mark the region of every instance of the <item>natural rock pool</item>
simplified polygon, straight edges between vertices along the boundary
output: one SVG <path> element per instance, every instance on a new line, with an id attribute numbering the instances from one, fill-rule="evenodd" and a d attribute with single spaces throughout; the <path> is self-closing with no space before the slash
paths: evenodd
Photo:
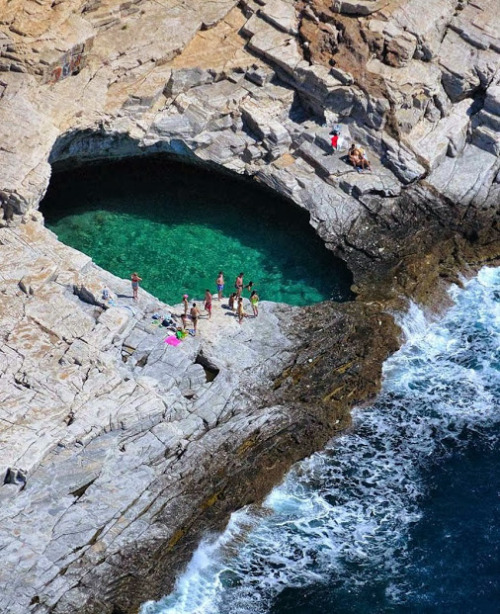
<path id="1" fill-rule="evenodd" d="M 142 287 L 169 304 L 179 303 L 184 292 L 199 300 L 207 287 L 215 292 L 215 278 L 222 269 L 226 277 L 225 295 L 233 291 L 234 280 L 240 271 L 245 273 L 244 283 L 253 281 L 261 299 L 303 305 L 330 299 L 342 302 L 351 298 L 352 275 L 343 262 L 329 252 L 309 224 L 307 214 L 263 188 L 250 182 L 161 159 L 118 162 L 84 167 L 54 173 L 46 196 L 41 206 L 48 227 L 54 231 L 61 241 L 92 257 L 96 264 L 125 279 L 136 270 L 143 279 Z"/>

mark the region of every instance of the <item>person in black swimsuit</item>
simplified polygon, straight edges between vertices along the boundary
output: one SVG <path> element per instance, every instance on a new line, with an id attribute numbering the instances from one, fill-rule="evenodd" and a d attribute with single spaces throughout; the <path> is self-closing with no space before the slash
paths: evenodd
<path id="1" fill-rule="evenodd" d="M 190 314 L 193 325 L 194 331 L 194 335 L 196 335 L 197 331 L 197 326 L 200 313 L 198 308 L 194 302 L 190 311 Z"/>
<path id="2" fill-rule="evenodd" d="M 243 289 L 243 279 L 244 273 L 241 272 L 235 281 L 235 286 L 237 297 L 238 298 L 240 297 Z"/>

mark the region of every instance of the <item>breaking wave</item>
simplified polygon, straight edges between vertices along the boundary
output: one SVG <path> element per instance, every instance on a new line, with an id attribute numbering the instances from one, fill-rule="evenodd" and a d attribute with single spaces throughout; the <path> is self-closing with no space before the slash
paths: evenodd
<path id="1" fill-rule="evenodd" d="M 281 485 L 275 488 L 260 507 L 251 506 L 233 514 L 225 531 L 202 542 L 171 593 L 159 602 L 144 603 L 140 614 L 240 614 L 348 612 L 397 612 L 494 612 L 485 605 L 466 605 L 470 590 L 455 589 L 455 598 L 443 594 L 443 586 L 453 585 L 478 564 L 464 541 L 457 551 L 447 545 L 463 538 L 464 527 L 471 528 L 471 509 L 458 510 L 464 501 L 463 492 L 473 492 L 483 475 L 494 482 L 470 498 L 479 533 L 492 514 L 498 514 L 500 483 L 493 478 L 500 466 L 500 269 L 485 268 L 462 289 L 451 288 L 454 305 L 439 321 L 432 322 L 413 304 L 400 322 L 405 334 L 405 345 L 385 363 L 382 391 L 370 407 L 354 411 L 352 429 L 331 441 L 326 449 L 295 465 Z M 500 526 L 489 522 L 484 557 L 500 552 Z M 500 596 L 500 572 L 496 577 L 481 584 L 485 604 Z M 430 542 L 429 536 L 441 522 L 444 528 Z M 484 574 L 492 574 L 492 566 L 485 563 Z"/>

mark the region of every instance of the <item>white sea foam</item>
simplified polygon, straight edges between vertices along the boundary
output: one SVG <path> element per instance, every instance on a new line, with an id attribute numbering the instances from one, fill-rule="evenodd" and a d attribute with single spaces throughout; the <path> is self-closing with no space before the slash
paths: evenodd
<path id="1" fill-rule="evenodd" d="M 171 595 L 159 602 L 144 604 L 141 614 L 266 614 L 273 598 L 287 587 L 299 587 L 334 580 L 353 590 L 366 583 L 368 578 L 382 574 L 388 579 L 386 597 L 395 605 L 403 599 L 405 592 L 400 580 L 409 529 L 420 518 L 419 501 L 424 494 L 425 482 L 421 476 L 427 464 L 467 440 L 467 432 L 484 429 L 500 420 L 500 269 L 483 269 L 476 279 L 466 282 L 465 289 L 454 288 L 451 292 L 456 305 L 438 322 L 430 322 L 416 305 L 412 305 L 401 322 L 407 343 L 384 364 L 384 381 L 381 393 L 371 408 L 355 411 L 353 429 L 330 443 L 325 450 L 296 465 L 279 488 L 274 489 L 262 506 L 269 514 L 250 508 L 234 513 L 225 533 L 201 544 Z"/>

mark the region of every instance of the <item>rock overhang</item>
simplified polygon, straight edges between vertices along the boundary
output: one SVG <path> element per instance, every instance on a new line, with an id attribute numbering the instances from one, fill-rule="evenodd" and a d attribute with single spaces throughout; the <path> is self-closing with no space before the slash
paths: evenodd
<path id="1" fill-rule="evenodd" d="M 283 276 L 293 285 L 298 283 L 295 294 L 302 285 L 314 287 L 315 300 L 326 300 L 330 288 L 332 301 L 352 300 L 352 275 L 348 268 L 319 237 L 312 226 L 310 213 L 292 200 L 256 179 L 196 158 L 192 155 L 184 156 L 172 152 L 169 145 L 166 153 L 144 148 L 138 158 L 136 143 L 123 135 L 116 137 L 89 132 L 65 135 L 51 160 L 53 172 L 47 193 L 40 205 L 40 211 L 46 218 L 50 228 L 56 231 L 60 222 L 63 235 L 69 232 L 68 243 L 83 250 L 86 244 L 88 255 L 97 257 L 97 262 L 105 268 L 108 257 L 114 262 L 113 273 L 124 275 L 123 263 L 126 253 L 116 261 L 116 256 L 123 248 L 123 237 L 128 224 L 132 236 L 139 232 L 155 232 L 159 222 L 166 228 L 172 224 L 172 240 L 177 241 L 175 227 L 179 220 L 191 219 L 192 223 L 215 225 L 228 242 L 234 235 L 242 248 L 259 251 L 263 264 L 277 257 L 277 263 L 283 261 Z M 106 257 L 99 246 L 103 240 L 102 236 L 92 248 L 87 244 L 88 220 L 84 222 L 80 236 L 72 231 L 73 222 L 59 221 L 67 216 L 92 214 L 94 200 L 103 211 L 121 215 L 117 197 L 123 204 L 122 226 L 112 222 L 117 234 L 106 234 Z M 213 243 L 203 244 L 191 255 L 186 254 L 186 262 L 192 260 L 201 279 L 206 278 L 206 268 L 201 261 L 204 250 L 223 250 L 216 236 Z M 155 269 L 149 288 L 154 294 L 155 278 L 167 294 L 156 294 L 164 300 L 176 300 L 168 283 L 163 286 L 155 257 L 157 245 L 151 253 L 151 259 L 142 267 Z M 301 247 L 294 249 L 294 243 L 300 236 L 319 257 L 324 269 L 313 281 L 315 265 Z M 306 277 L 300 282 L 296 266 L 287 268 L 285 253 L 295 254 L 292 259 Z M 270 272 L 264 264 L 259 287 L 265 296 L 265 278 Z M 184 249 L 181 243 L 174 251 L 177 261 Z M 277 252 L 272 236 L 277 236 L 282 249 Z M 273 286 L 273 290 L 267 288 L 267 298 L 272 299 L 270 292 L 282 291 Z M 292 304 L 294 292 L 282 287 L 285 294 L 289 293 Z M 97 214 L 95 222 L 102 225 L 104 218 Z M 247 229 L 247 225 L 255 229 L 260 239 Z M 176 276 L 176 287 L 185 282 Z M 230 224 L 235 221 L 238 216 L 239 229 Z M 228 259 L 221 251 L 220 263 Z M 168 241 L 162 233 L 157 240 Z M 129 216 L 137 216 L 138 225 Z M 110 247 L 116 242 L 117 253 Z M 170 262 L 169 269 L 178 267 Z M 253 275 L 259 275 L 259 270 L 254 270 Z M 135 254 L 140 258 L 147 254 Z"/>

